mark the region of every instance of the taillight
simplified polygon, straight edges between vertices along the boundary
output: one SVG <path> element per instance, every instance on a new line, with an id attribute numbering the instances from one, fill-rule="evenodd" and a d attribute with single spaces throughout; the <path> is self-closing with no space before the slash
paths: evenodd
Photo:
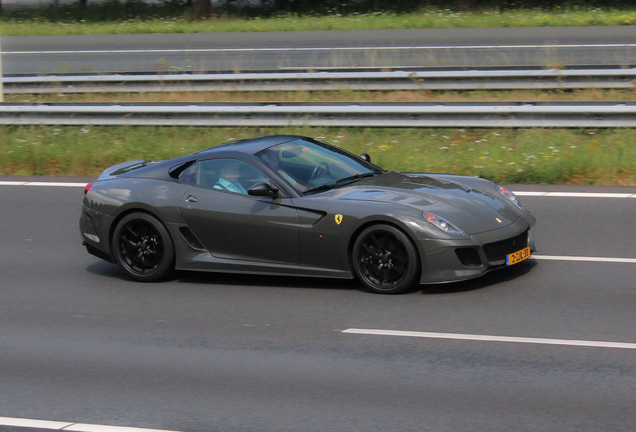
<path id="1" fill-rule="evenodd" d="M 85 187 L 84 192 L 85 196 L 87 194 L 90 189 L 93 185 L 93 183 L 88 183 Z"/>

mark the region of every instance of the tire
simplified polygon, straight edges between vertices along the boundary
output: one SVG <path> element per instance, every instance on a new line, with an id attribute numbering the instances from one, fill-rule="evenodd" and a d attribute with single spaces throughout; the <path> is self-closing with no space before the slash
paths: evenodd
<path id="1" fill-rule="evenodd" d="M 113 236 L 112 247 L 115 260 L 125 274 L 133 280 L 144 282 L 154 282 L 166 278 L 174 269 L 174 244 L 166 228 L 154 217 L 145 213 L 131 213 L 120 220 L 115 229 Z"/>
<path id="2" fill-rule="evenodd" d="M 403 292 L 414 287 L 419 280 L 420 272 L 420 265 L 418 253 L 410 238 L 404 232 L 390 225 L 379 224 L 366 228 L 357 238 L 353 246 L 352 261 L 355 274 L 365 287 L 372 292 L 386 294 L 394 294 Z"/>

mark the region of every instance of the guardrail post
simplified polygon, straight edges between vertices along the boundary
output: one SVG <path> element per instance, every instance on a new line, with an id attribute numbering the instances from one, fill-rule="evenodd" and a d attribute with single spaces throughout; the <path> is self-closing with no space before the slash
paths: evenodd
<path id="1" fill-rule="evenodd" d="M 0 103 L 5 101 L 4 100 L 3 83 L 2 63 L 2 51 L 1 36 L 0 38 Z"/>

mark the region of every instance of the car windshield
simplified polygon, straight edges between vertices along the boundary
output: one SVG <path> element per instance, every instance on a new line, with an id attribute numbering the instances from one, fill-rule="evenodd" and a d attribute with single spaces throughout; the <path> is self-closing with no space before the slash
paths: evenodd
<path id="1" fill-rule="evenodd" d="M 382 173 L 381 169 L 336 147 L 329 145 L 304 139 L 298 139 L 292 141 L 273 146 L 256 154 L 260 159 L 277 172 L 300 193 L 307 193 L 316 192 L 351 183 L 360 179 Z"/>

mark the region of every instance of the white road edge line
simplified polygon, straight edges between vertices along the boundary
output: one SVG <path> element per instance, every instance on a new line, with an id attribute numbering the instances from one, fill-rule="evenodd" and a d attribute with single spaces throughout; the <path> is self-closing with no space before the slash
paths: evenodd
<path id="1" fill-rule="evenodd" d="M 628 43 L 610 43 L 606 44 L 537 44 L 515 45 L 461 45 L 439 46 L 378 46 L 356 47 L 286 47 L 258 48 L 201 48 L 179 49 L 126 49 L 104 50 L 57 50 L 3 51 L 2 55 L 42 55 L 95 54 L 139 54 L 143 53 L 156 54 L 183 53 L 222 53 L 233 52 L 237 53 L 248 52 L 280 52 L 327 51 L 331 52 L 336 51 L 388 51 L 451 50 L 518 49 L 539 49 L 572 48 L 586 49 L 591 48 L 633 48 L 636 44 Z"/>
<path id="2" fill-rule="evenodd" d="M 585 262 L 598 262 L 621 263 L 629 263 L 636 264 L 636 258 L 629 258 L 607 257 L 595 257 L 573 256 L 566 256 L 544 255 L 532 255 L 529 259 L 541 260 L 562 261 Z"/>
<path id="3" fill-rule="evenodd" d="M 350 328 L 342 331 L 341 333 L 368 335 L 408 337 L 441 339 L 496 342 L 504 342 L 534 344 L 588 347 L 605 348 L 636 349 L 636 343 L 609 342 L 597 341 L 554 339 L 515 337 L 484 335 L 464 334 L 404 331 L 373 329 L 366 329 Z"/>
<path id="4" fill-rule="evenodd" d="M 536 197 L 563 197 L 586 198 L 636 198 L 636 194 L 624 193 L 595 193 L 573 192 L 536 192 L 518 191 L 514 191 L 515 195 L 519 196 Z"/>
<path id="5" fill-rule="evenodd" d="M 88 183 L 70 182 L 32 182 L 10 181 L 0 181 L 0 186 L 26 186 L 49 187 L 79 187 L 84 188 Z"/>
<path id="6" fill-rule="evenodd" d="M 636 199 L 636 193 L 595 193 L 573 192 L 546 192 L 524 191 L 514 191 L 515 194 L 519 196 L 534 197 L 562 197 L 585 198 L 631 198 Z M 27 186 L 50 187 L 85 187 L 87 183 L 73 182 L 50 182 L 28 181 L 0 181 L 0 186 Z"/>
<path id="7" fill-rule="evenodd" d="M 54 421 L 26 419 L 20 418 L 0 417 L 0 426 L 4 426 L 25 427 L 42 429 L 81 432 L 180 432 L 178 431 L 173 431 L 132 427 L 112 426 L 104 425 L 88 424 Z"/>

